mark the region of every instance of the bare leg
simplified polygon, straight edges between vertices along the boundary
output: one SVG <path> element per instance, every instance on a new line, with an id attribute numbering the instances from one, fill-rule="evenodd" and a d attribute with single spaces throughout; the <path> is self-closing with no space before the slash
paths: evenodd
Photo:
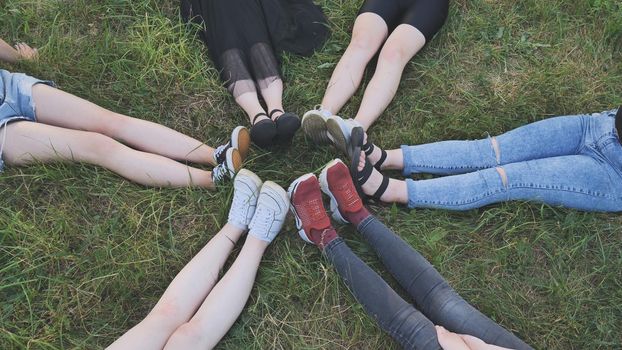
<path id="1" fill-rule="evenodd" d="M 338 112 L 353 95 L 360 84 L 366 67 L 369 62 L 387 37 L 388 33 L 388 29 L 387 25 L 381 17 L 373 13 L 363 13 L 357 17 L 354 25 L 351 42 L 336 67 L 330 80 L 322 102 L 322 107 L 334 114 Z"/>
<path id="2" fill-rule="evenodd" d="M 178 187 L 195 186 L 213 188 L 214 184 L 212 180 L 211 172 L 190 167 L 165 157 L 132 149 L 107 136 L 97 133 L 62 128 L 43 124 L 24 121 L 12 123 L 6 126 L 6 140 L 0 140 L 4 145 L 3 154 L 8 164 L 21 165 L 31 163 L 35 161 L 45 162 L 56 161 L 78 161 L 101 166 L 110 170 L 130 180 L 143 185 L 161 187 Z"/>
<path id="3" fill-rule="evenodd" d="M 257 114 L 266 112 L 259 102 L 258 97 L 256 92 L 248 92 L 240 95 L 235 99 L 238 105 L 245 111 L 249 118 L 252 125 L 253 123 L 253 119 Z M 264 119 L 268 119 L 267 117 L 263 116 L 257 119 L 256 122 Z"/>
<path id="4" fill-rule="evenodd" d="M 276 109 L 279 110 L 284 111 L 282 102 L 283 88 L 283 83 L 281 79 L 277 79 L 269 84 L 266 89 L 262 89 L 261 93 L 267 105 L 268 113 Z M 276 112 L 271 116 L 275 119 L 283 113 Z"/>
<path id="5" fill-rule="evenodd" d="M 406 65 L 410 60 L 425 44 L 425 37 L 419 30 L 410 25 L 402 24 L 397 27 L 390 35 L 380 53 L 375 73 L 366 90 L 360 108 L 355 118 L 366 131 L 369 127 L 387 107 L 395 95 L 404 69 Z"/>
<path id="6" fill-rule="evenodd" d="M 142 151 L 161 155 L 171 159 L 184 160 L 197 163 L 215 165 L 212 148 L 197 140 L 159 124 L 140 119 L 130 117 L 109 111 L 83 99 L 43 84 L 38 84 L 33 87 L 33 97 L 36 107 L 36 115 L 39 122 L 60 127 L 79 130 L 91 131 L 106 135 Z"/>
<path id="7" fill-rule="evenodd" d="M 178 273 L 148 316 L 112 344 L 108 349 L 162 349 L 173 332 L 182 324 L 186 323 L 193 315 L 217 282 L 219 273 L 222 268 L 234 245 L 241 236 L 243 231 L 227 223 L 188 264 Z"/>
<path id="8" fill-rule="evenodd" d="M 231 267 L 211 292 L 192 319 L 178 328 L 168 341 L 165 348 L 170 349 L 213 348 L 228 331 L 240 314 L 250 294 L 262 256 L 269 243 L 249 235 L 239 255 Z"/>

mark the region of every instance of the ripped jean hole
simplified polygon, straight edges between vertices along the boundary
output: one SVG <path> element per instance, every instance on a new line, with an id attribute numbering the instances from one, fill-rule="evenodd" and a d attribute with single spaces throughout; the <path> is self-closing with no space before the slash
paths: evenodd
<path id="1" fill-rule="evenodd" d="M 500 149 L 499 144 L 496 137 L 492 137 L 491 140 L 492 147 L 494 152 L 495 152 L 496 162 L 498 164 L 500 164 Z"/>
<path id="2" fill-rule="evenodd" d="M 508 180 L 507 175 L 504 169 L 500 167 L 497 167 L 495 168 L 499 175 L 500 175 L 503 186 L 507 189 L 508 185 Z"/>

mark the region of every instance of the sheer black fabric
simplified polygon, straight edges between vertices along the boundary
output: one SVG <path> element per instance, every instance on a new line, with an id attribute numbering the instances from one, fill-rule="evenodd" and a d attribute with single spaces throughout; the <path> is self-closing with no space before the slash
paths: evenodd
<path id="1" fill-rule="evenodd" d="M 275 80 L 280 79 L 280 63 L 277 55 L 282 51 L 288 51 L 302 55 L 309 55 L 327 39 L 329 32 L 323 12 L 310 0 L 181 0 L 181 13 L 184 20 L 198 23 L 203 29 L 199 35 L 208 47 L 210 56 L 214 62 L 226 87 L 236 97 L 242 94 L 256 90 L 256 86 L 263 89 Z"/>

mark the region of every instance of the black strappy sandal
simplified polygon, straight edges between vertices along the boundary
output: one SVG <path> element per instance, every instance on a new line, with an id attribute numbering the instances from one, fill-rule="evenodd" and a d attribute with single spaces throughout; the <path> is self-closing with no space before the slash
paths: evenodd
<path id="1" fill-rule="evenodd" d="M 291 142 L 296 132 L 301 126 L 300 118 L 293 113 L 288 112 L 284 112 L 279 109 L 274 109 L 268 114 L 271 119 L 274 113 L 281 112 L 282 114 L 275 118 L 274 121 L 276 125 L 276 129 L 277 133 L 275 141 L 277 143 L 283 144 Z"/>
<path id="2" fill-rule="evenodd" d="M 365 163 L 364 168 L 360 171 L 358 171 L 358 166 L 360 158 L 361 147 L 363 147 L 364 131 L 361 127 L 356 127 L 352 129 L 350 141 L 350 148 L 348 152 L 350 157 L 350 165 L 349 169 L 355 186 L 360 197 L 363 199 L 371 198 L 380 203 L 382 195 L 387 191 L 390 178 L 384 175 L 381 185 L 371 197 L 365 194 L 362 187 L 369 179 L 375 169 L 367 157 L 365 159 Z"/>
<path id="3" fill-rule="evenodd" d="M 380 159 L 372 166 L 375 168 L 379 171 L 382 170 L 381 168 L 387 158 L 387 152 L 383 149 L 378 148 L 381 150 L 381 155 Z M 370 142 L 368 137 L 368 142 L 363 145 L 362 149 L 367 157 L 369 157 L 373 152 L 376 146 L 371 142 Z"/>
<path id="4" fill-rule="evenodd" d="M 258 146 L 262 148 L 266 148 L 274 144 L 274 140 L 277 134 L 277 128 L 275 123 L 270 119 L 266 119 L 256 122 L 258 118 L 262 116 L 269 117 L 266 113 L 258 113 L 253 119 L 253 124 L 250 131 L 251 137 L 252 142 Z"/>
<path id="5" fill-rule="evenodd" d="M 390 178 L 384 175 L 383 174 L 383 179 L 380 185 L 373 195 L 369 196 L 364 193 L 362 187 L 368 180 L 371 176 L 375 168 L 371 165 L 370 161 L 366 158 L 364 168 L 360 171 L 356 170 L 355 174 L 351 174 L 353 177 L 355 186 L 361 198 L 369 199 L 370 198 L 377 202 L 381 202 L 381 197 L 386 191 L 388 187 Z"/>

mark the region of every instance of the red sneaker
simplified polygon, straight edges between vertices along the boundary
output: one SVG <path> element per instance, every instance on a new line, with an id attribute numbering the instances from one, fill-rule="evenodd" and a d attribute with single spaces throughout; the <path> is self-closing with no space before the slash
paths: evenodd
<path id="1" fill-rule="evenodd" d="M 351 223 L 351 216 L 360 216 L 359 214 L 365 213 L 368 214 L 367 210 L 363 205 L 363 203 L 357 192 L 352 180 L 348 167 L 339 159 L 335 159 L 327 164 L 322 171 L 320 175 L 321 190 L 331 198 L 330 207 L 332 213 L 332 217 L 336 220 L 342 223 Z"/>
<path id="2" fill-rule="evenodd" d="M 315 175 L 310 173 L 302 176 L 294 181 L 290 186 L 288 190 L 291 204 L 290 209 L 294 215 L 299 234 L 302 239 L 310 243 L 315 244 L 322 247 L 329 242 L 326 239 L 330 236 L 336 235 L 324 208 L 319 184 Z"/>

